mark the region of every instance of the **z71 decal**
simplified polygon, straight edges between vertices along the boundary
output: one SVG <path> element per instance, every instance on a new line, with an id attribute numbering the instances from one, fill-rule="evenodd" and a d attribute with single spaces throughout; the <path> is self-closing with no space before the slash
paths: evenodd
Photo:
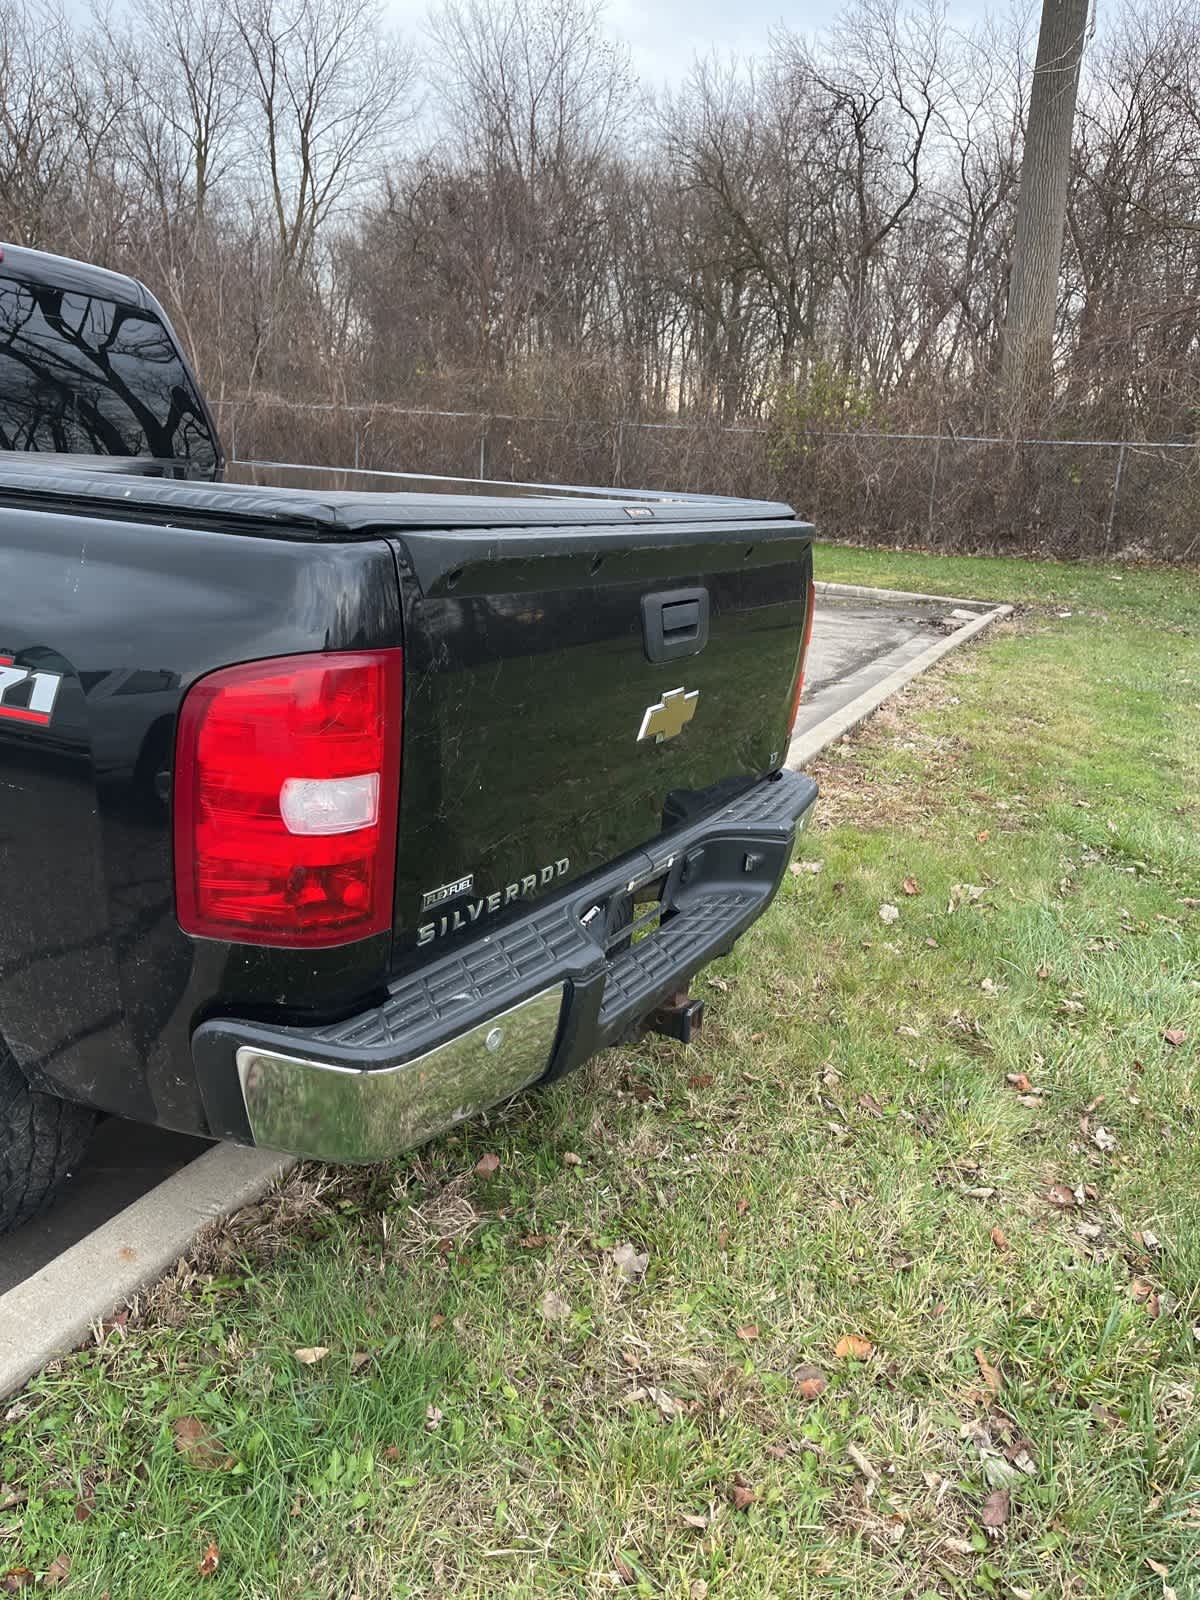
<path id="1" fill-rule="evenodd" d="M 62 675 L 43 671 L 34 671 L 13 665 L 13 657 L 0 654 L 0 718 L 46 725 L 50 723 L 57 694 L 62 681 Z"/>

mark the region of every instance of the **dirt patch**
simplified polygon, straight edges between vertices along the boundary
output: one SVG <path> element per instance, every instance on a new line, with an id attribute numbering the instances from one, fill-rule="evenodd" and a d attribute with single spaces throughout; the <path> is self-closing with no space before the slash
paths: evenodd
<path id="1" fill-rule="evenodd" d="M 864 828 L 918 824 L 937 815 L 941 809 L 939 797 L 957 762 L 971 750 L 967 740 L 936 734 L 919 725 L 924 714 L 953 706 L 957 697 L 956 683 L 979 670 L 970 656 L 948 660 L 889 699 L 872 717 L 809 765 L 807 770 L 820 786 L 821 798 L 815 814 L 816 827 L 851 825 Z M 882 771 L 873 757 L 885 747 L 902 750 L 911 756 L 912 771 Z"/>
<path id="2" fill-rule="evenodd" d="M 928 713 L 951 709 L 957 702 L 965 680 L 976 677 L 983 668 L 982 646 L 998 640 L 1046 630 L 1031 608 L 1022 608 L 1020 614 L 997 622 L 961 651 L 947 657 L 885 702 L 871 717 L 806 767 L 821 787 L 821 797 L 814 816 L 816 828 L 849 825 L 866 828 L 920 825 L 943 813 L 941 797 L 958 764 L 974 747 L 964 736 L 934 732 L 921 724 Z M 884 770 L 876 757 L 885 749 L 908 756 L 907 769 Z"/>

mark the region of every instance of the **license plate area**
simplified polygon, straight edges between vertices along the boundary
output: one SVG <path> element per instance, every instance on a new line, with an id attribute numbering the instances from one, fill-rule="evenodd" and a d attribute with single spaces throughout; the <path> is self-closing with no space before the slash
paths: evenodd
<path id="1" fill-rule="evenodd" d="M 612 895 L 603 909 L 604 921 L 602 939 L 605 955 L 611 959 L 627 951 L 633 946 L 652 936 L 671 913 L 664 900 L 667 878 L 664 873 Z"/>

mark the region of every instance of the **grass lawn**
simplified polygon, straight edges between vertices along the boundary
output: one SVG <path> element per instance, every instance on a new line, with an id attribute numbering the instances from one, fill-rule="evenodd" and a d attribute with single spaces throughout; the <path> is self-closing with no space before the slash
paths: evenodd
<path id="1" fill-rule="evenodd" d="M 821 765 L 822 811 L 773 910 L 701 983 L 710 1025 L 688 1055 L 659 1039 L 607 1055 L 583 1075 L 381 1169 L 347 1174 L 304 1168 L 277 1198 L 228 1226 L 128 1321 L 30 1386 L 3 1421 L 0 1591 L 28 1569 L 63 1595 L 161 1600 L 198 1595 L 324 1600 L 632 1595 L 724 1600 L 817 1596 L 1168 1597 L 1200 1596 L 1200 582 L 1195 575 L 822 549 L 820 576 L 1022 600 L 1030 609 L 924 679 Z"/>

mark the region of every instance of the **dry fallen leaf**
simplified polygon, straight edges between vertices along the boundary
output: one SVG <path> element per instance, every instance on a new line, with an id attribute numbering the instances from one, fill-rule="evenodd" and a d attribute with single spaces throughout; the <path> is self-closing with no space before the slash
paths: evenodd
<path id="1" fill-rule="evenodd" d="M 1185 1043 L 1187 1036 L 1185 1029 L 1178 1027 L 1166 1028 L 1162 1036 L 1165 1042 L 1173 1047 L 1178 1047 Z"/>
<path id="2" fill-rule="evenodd" d="M 996 1489 L 984 1501 L 981 1517 L 982 1526 L 989 1530 L 997 1530 L 1003 1527 L 1007 1522 L 1010 1510 L 1010 1492 L 1006 1489 Z"/>
<path id="3" fill-rule="evenodd" d="M 688 1083 L 689 1087 L 697 1089 L 710 1087 L 714 1081 L 712 1073 L 697 1073 L 689 1076 Z"/>
<path id="4" fill-rule="evenodd" d="M 636 1575 L 633 1569 L 618 1552 L 613 1558 L 613 1567 L 615 1575 L 622 1585 L 631 1585 L 636 1582 Z"/>
<path id="5" fill-rule="evenodd" d="M 55 1558 L 50 1564 L 42 1578 L 42 1587 L 47 1588 L 55 1588 L 67 1580 L 71 1570 L 71 1561 L 67 1555 L 63 1554 Z"/>
<path id="6" fill-rule="evenodd" d="M 219 1547 L 216 1542 L 212 1542 L 207 1547 L 198 1565 L 197 1570 L 202 1577 L 210 1577 L 215 1573 L 219 1565 L 220 1557 Z"/>
<path id="7" fill-rule="evenodd" d="M 18 1565 L 6 1570 L 0 1580 L 0 1591 L 14 1593 L 24 1588 L 32 1585 L 35 1581 L 35 1574 L 27 1567 Z"/>
<path id="8" fill-rule="evenodd" d="M 990 830 L 984 829 L 978 832 L 976 836 L 977 842 L 986 843 L 990 837 Z"/>
<path id="9" fill-rule="evenodd" d="M 1077 1202 L 1075 1194 L 1066 1184 L 1053 1184 L 1046 1192 L 1045 1197 L 1052 1205 L 1061 1209 L 1070 1209 L 1076 1206 Z"/>
<path id="10" fill-rule="evenodd" d="M 678 1401 L 662 1388 L 650 1385 L 636 1388 L 628 1395 L 629 1402 L 638 1403 L 648 1401 L 655 1405 L 667 1421 L 672 1420 L 683 1409 Z"/>
<path id="11" fill-rule="evenodd" d="M 441 1313 L 436 1313 L 431 1317 L 429 1326 L 431 1331 L 436 1331 L 442 1327 L 446 1321 L 446 1316 Z"/>
<path id="12" fill-rule="evenodd" d="M 902 885 L 902 892 L 908 896 L 915 896 L 921 893 L 919 882 L 915 877 L 909 876 L 904 879 Z"/>
<path id="13" fill-rule="evenodd" d="M 1146 1557 L 1145 1562 L 1146 1566 L 1157 1576 L 1165 1580 L 1170 1574 L 1170 1568 L 1165 1564 L 1152 1558 Z"/>
<path id="14" fill-rule="evenodd" d="M 436 1431 L 443 1419 L 444 1412 L 438 1407 L 432 1403 L 427 1406 L 425 1427 L 428 1432 Z"/>
<path id="15" fill-rule="evenodd" d="M 519 1239 L 518 1244 L 522 1249 L 532 1249 L 544 1247 L 549 1241 L 548 1235 L 540 1234 L 530 1234 Z"/>
<path id="16" fill-rule="evenodd" d="M 985 1382 L 993 1395 L 999 1395 L 1002 1387 L 1002 1380 L 1000 1372 L 988 1359 L 980 1347 L 976 1347 L 974 1354 L 975 1358 Z"/>
<path id="17" fill-rule="evenodd" d="M 541 1314 L 545 1320 L 552 1322 L 559 1322 L 567 1320 L 571 1314 L 571 1306 L 566 1299 L 553 1290 L 547 1290 L 542 1300 L 540 1308 Z"/>
<path id="18" fill-rule="evenodd" d="M 680 1412 L 681 1406 L 668 1392 L 660 1387 L 651 1385 L 646 1388 L 646 1396 L 655 1404 L 666 1419 L 671 1420 Z"/>
<path id="19" fill-rule="evenodd" d="M 880 1475 L 878 1469 L 854 1443 L 848 1443 L 846 1447 L 848 1456 L 857 1469 L 870 1484 L 874 1484 L 878 1480 Z"/>
<path id="20" fill-rule="evenodd" d="M 171 1425 L 176 1449 L 192 1466 L 202 1470 L 230 1470 L 235 1464 L 235 1460 L 208 1426 L 198 1418 L 189 1416 L 176 1419 Z"/>
<path id="21" fill-rule="evenodd" d="M 1010 1086 L 1022 1093 L 1035 1092 L 1031 1080 L 1024 1072 L 1008 1073 L 1005 1080 Z"/>
<path id="22" fill-rule="evenodd" d="M 880 920 L 889 925 L 893 924 L 898 920 L 900 915 L 899 908 L 892 904 L 888 903 L 880 904 L 878 913 Z"/>
<path id="23" fill-rule="evenodd" d="M 997 1250 L 1004 1252 L 1010 1250 L 1010 1244 L 1006 1236 L 998 1225 L 991 1229 L 990 1236 L 993 1244 Z"/>
<path id="24" fill-rule="evenodd" d="M 759 1339 L 759 1329 L 757 1324 L 750 1323 L 736 1328 L 736 1337 L 743 1342 L 751 1342 Z"/>
<path id="25" fill-rule="evenodd" d="M 840 1359 L 849 1359 L 867 1361 L 874 1353 L 874 1346 L 869 1340 L 857 1335 L 843 1335 L 834 1346 L 834 1355 Z"/>
<path id="26" fill-rule="evenodd" d="M 707 1529 L 710 1520 L 708 1516 L 685 1513 L 680 1513 L 680 1520 L 685 1525 L 701 1531 Z"/>
<path id="27" fill-rule="evenodd" d="M 1110 1153 L 1117 1148 L 1117 1139 L 1107 1128 L 1098 1124 L 1092 1131 L 1091 1138 L 1094 1145 L 1103 1152 Z"/>
<path id="28" fill-rule="evenodd" d="M 566 1151 L 562 1158 L 563 1164 L 567 1166 L 577 1167 L 582 1165 L 582 1158 L 576 1153 L 572 1151 Z"/>
<path id="29" fill-rule="evenodd" d="M 947 907 L 947 913 L 952 914 L 963 904 L 973 904 L 980 900 L 986 891 L 983 887 L 961 883 L 951 886 Z"/>
<path id="30" fill-rule="evenodd" d="M 371 1353 L 367 1351 L 355 1351 L 350 1358 L 350 1368 L 352 1372 L 358 1371 L 371 1361 Z"/>
<path id="31" fill-rule="evenodd" d="M 1160 1314 L 1161 1304 L 1159 1295 L 1150 1282 L 1142 1277 L 1135 1277 L 1131 1282 L 1131 1293 L 1135 1302 L 1144 1306 L 1148 1318 L 1155 1319 Z"/>
<path id="32" fill-rule="evenodd" d="M 819 1397 L 827 1387 L 827 1377 L 820 1367 L 805 1363 L 797 1369 L 795 1376 L 796 1386 L 802 1398 L 809 1400 Z"/>
<path id="33" fill-rule="evenodd" d="M 731 1485 L 730 1494 L 733 1506 L 736 1511 L 743 1511 L 758 1500 L 758 1495 L 754 1490 L 745 1485 L 735 1483 Z"/>
<path id="34" fill-rule="evenodd" d="M 635 1280 L 643 1276 L 648 1266 L 649 1260 L 648 1253 L 638 1253 L 630 1242 L 626 1241 L 618 1245 L 612 1252 L 612 1261 L 619 1274 L 626 1279 Z"/>
<path id="35" fill-rule="evenodd" d="M 329 1353 L 329 1347 L 306 1347 L 294 1350 L 294 1357 L 304 1365 L 312 1365 L 324 1359 Z"/>
<path id="36" fill-rule="evenodd" d="M 500 1169 L 500 1158 L 493 1153 L 485 1153 L 476 1164 L 474 1171 L 481 1177 L 488 1178 L 494 1175 Z"/>

